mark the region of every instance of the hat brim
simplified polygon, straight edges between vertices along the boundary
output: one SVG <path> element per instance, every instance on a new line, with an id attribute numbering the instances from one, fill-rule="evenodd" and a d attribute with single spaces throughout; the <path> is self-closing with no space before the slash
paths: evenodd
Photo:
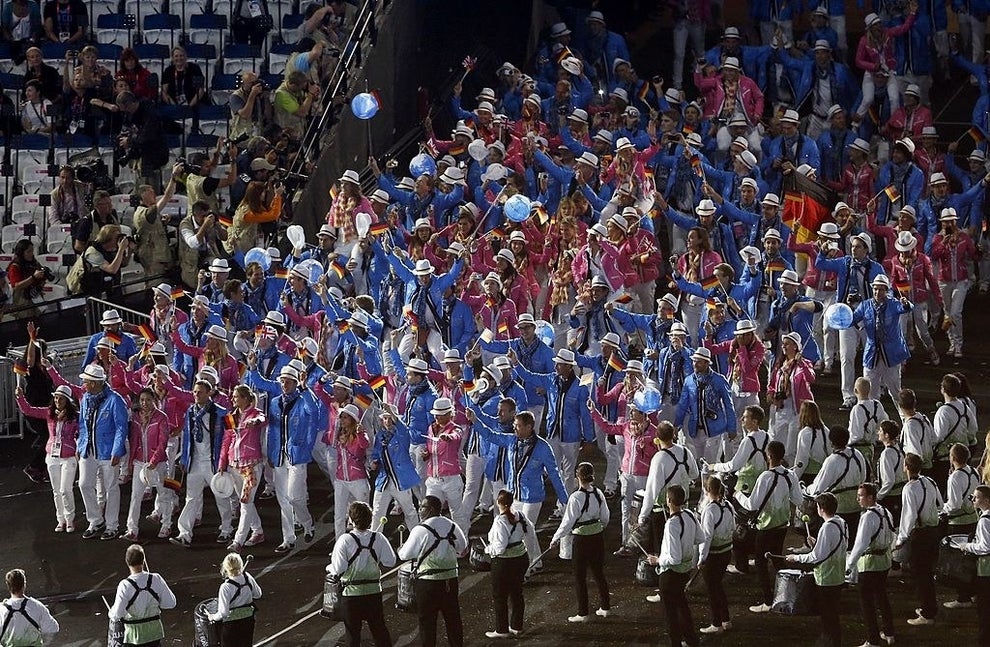
<path id="1" fill-rule="evenodd" d="M 711 357 L 694 353 L 696 354 L 692 354 L 691 359 L 692 361 L 699 360 L 707 361 L 707 362 L 711 363 L 712 359 Z"/>

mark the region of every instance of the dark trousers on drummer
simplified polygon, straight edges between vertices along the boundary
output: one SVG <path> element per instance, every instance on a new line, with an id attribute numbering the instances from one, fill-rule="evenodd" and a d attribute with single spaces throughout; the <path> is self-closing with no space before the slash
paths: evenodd
<path id="1" fill-rule="evenodd" d="M 976 592 L 976 606 L 978 621 L 978 636 L 977 645 L 984 647 L 990 647 L 990 576 L 985 577 L 977 577 L 975 586 Z"/>
<path id="2" fill-rule="evenodd" d="M 882 571 L 865 571 L 859 573 L 859 588 L 863 615 L 867 633 L 867 642 L 876 645 L 882 644 L 877 617 L 878 612 L 882 623 L 883 633 L 888 637 L 894 636 L 894 625 L 892 612 L 887 589 L 888 570 Z"/>
<path id="3" fill-rule="evenodd" d="M 842 584 L 835 586 L 816 586 L 817 600 L 821 623 L 821 639 L 820 644 L 824 647 L 841 647 L 840 601 Z"/>
<path id="4" fill-rule="evenodd" d="M 938 526 L 922 527 L 915 528 L 911 535 L 911 553 L 909 563 L 919 599 L 922 617 L 933 620 L 936 616 L 938 607 L 935 588 L 934 573 L 938 558 L 939 545 L 941 532 Z"/>
<path id="5" fill-rule="evenodd" d="M 220 629 L 220 647 L 252 647 L 255 624 L 255 616 L 252 615 L 241 619 L 222 623 Z"/>
<path id="6" fill-rule="evenodd" d="M 463 647 L 463 628 L 459 605 L 459 590 L 457 576 L 443 580 L 427 580 L 420 578 L 415 581 L 415 588 L 417 597 L 419 629 L 424 647 L 434 647 L 437 643 L 437 631 L 438 615 L 442 613 L 447 634 L 448 644 L 452 647 Z"/>
<path id="7" fill-rule="evenodd" d="M 708 594 L 712 613 L 712 625 L 718 626 L 730 620 L 728 602 L 723 583 L 724 576 L 731 557 L 731 551 L 727 550 L 720 553 L 710 553 L 705 562 L 702 571 Z"/>
<path id="8" fill-rule="evenodd" d="M 855 542 L 861 511 L 858 511 L 854 513 L 839 513 L 838 516 L 843 519 L 846 523 L 848 535 L 847 551 L 851 551 Z"/>
<path id="9" fill-rule="evenodd" d="M 692 647 L 699 644 L 686 594 L 686 586 L 690 578 L 690 572 L 683 573 L 668 570 L 660 573 L 660 594 L 663 602 L 670 638 L 670 644 L 674 647 L 680 647 L 685 643 Z"/>
<path id="10" fill-rule="evenodd" d="M 976 530 L 976 523 L 971 524 L 948 525 L 948 535 L 965 535 L 966 541 L 970 541 L 974 537 Z M 955 588 L 957 595 L 956 600 L 960 602 L 970 602 L 975 594 L 975 581 L 972 584 Z"/>
<path id="11" fill-rule="evenodd" d="M 376 647 L 390 647 L 392 643 L 390 635 L 384 619 L 381 593 L 365 595 L 355 596 L 341 596 L 341 610 L 347 635 L 347 644 L 351 647 L 359 647 L 361 643 L 362 623 L 367 622 Z"/>
<path id="12" fill-rule="evenodd" d="M 508 633 L 509 628 L 520 632 L 523 628 L 523 624 L 525 605 L 523 591 L 523 585 L 528 564 L 528 558 L 525 554 L 517 557 L 492 559 L 492 569 L 491 573 L 495 619 L 495 631 L 503 634 Z M 509 609 L 511 605 L 511 617 Z"/>
<path id="13" fill-rule="evenodd" d="M 764 555 L 768 552 L 777 555 L 782 553 L 787 530 L 787 525 L 779 528 L 756 531 L 755 544 L 755 566 L 757 573 L 763 604 L 772 605 L 773 601 L 775 580 L 770 571 L 771 565 Z"/>
<path id="14" fill-rule="evenodd" d="M 587 574 L 590 569 L 598 588 L 600 607 L 606 610 L 610 609 L 610 597 L 608 584 L 605 578 L 604 569 L 604 533 L 598 533 L 593 535 L 573 535 L 573 545 L 572 556 L 578 605 L 578 615 L 584 616 L 589 615 L 589 602 L 588 597 Z"/>

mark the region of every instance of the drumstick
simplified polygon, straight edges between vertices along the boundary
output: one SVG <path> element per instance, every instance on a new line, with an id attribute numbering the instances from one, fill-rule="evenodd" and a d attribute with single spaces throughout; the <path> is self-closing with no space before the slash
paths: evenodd
<path id="1" fill-rule="evenodd" d="M 645 557 L 646 556 L 649 557 L 649 553 L 645 550 L 637 539 L 630 534 L 630 538 L 643 553 Z"/>
<path id="2" fill-rule="evenodd" d="M 111 606 L 108 602 L 107 598 L 105 596 L 101 596 L 102 599 L 109 613 Z"/>
<path id="3" fill-rule="evenodd" d="M 527 577 L 532 570 L 535 564 L 541 563 L 542 558 L 547 555 L 554 547 L 551 543 L 551 546 L 547 550 L 542 552 L 535 560 L 531 560 L 530 564 L 526 571 Z"/>
<path id="4" fill-rule="evenodd" d="M 807 541 L 810 545 L 811 537 L 809 523 L 810 519 L 809 515 L 805 514 L 800 518 L 804 524 L 806 531 Z"/>
<path id="5" fill-rule="evenodd" d="M 387 516 L 382 516 L 380 519 L 379 525 L 376 531 L 380 531 L 385 525 L 387 521 Z"/>

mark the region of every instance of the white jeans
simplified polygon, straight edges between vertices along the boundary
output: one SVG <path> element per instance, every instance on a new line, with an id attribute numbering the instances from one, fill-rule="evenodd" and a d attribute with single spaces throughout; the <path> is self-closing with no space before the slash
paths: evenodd
<path id="1" fill-rule="evenodd" d="M 204 491 L 208 488 L 213 475 L 209 465 L 206 469 L 198 469 L 194 466 L 191 471 L 187 474 L 185 483 L 186 493 L 185 503 L 177 521 L 178 537 L 182 539 L 192 540 L 196 519 L 201 517 L 204 498 Z M 233 516 L 230 499 L 219 500 L 214 497 L 221 521 L 220 530 L 221 534 L 230 534 L 232 530 L 232 520 Z"/>
<path id="2" fill-rule="evenodd" d="M 613 435 L 614 444 L 609 441 L 609 436 L 596 425 L 596 442 L 600 451 L 603 453 L 606 459 L 606 467 L 604 477 L 601 482 L 604 489 L 613 490 L 617 490 L 619 482 L 618 479 L 624 448 L 624 437 L 621 435 Z"/>
<path id="3" fill-rule="evenodd" d="M 485 484 L 485 473 L 486 459 L 478 455 L 470 454 L 466 457 L 464 469 L 464 479 L 463 494 L 458 509 L 457 517 L 451 516 L 467 536 L 469 532 L 472 515 Z"/>
<path id="4" fill-rule="evenodd" d="M 681 309 L 682 319 L 690 338 L 690 344 L 697 346 L 699 331 L 701 326 L 702 310 L 705 305 L 705 300 L 691 296 L 686 296 L 681 301 Z"/>
<path id="5" fill-rule="evenodd" d="M 529 523 L 535 528 L 537 523 L 542 505 L 542 502 L 536 503 L 525 503 L 515 500 L 512 506 L 513 511 L 524 515 Z M 541 551 L 538 538 L 535 533 L 531 535 L 527 532 L 524 536 L 524 541 L 531 565 L 542 564 L 542 561 L 534 561 L 539 559 Z"/>
<path id="6" fill-rule="evenodd" d="M 387 516 L 389 508 L 393 500 L 401 507 L 404 517 L 407 533 L 419 523 L 416 508 L 413 502 L 411 490 L 399 490 L 390 482 L 382 491 L 376 489 L 374 493 L 372 511 L 374 524 L 378 526 L 382 517 Z"/>
<path id="7" fill-rule="evenodd" d="M 464 492 L 463 480 L 459 474 L 454 476 L 430 477 L 426 479 L 426 494 L 429 496 L 436 496 L 440 501 L 442 506 L 444 502 L 448 505 L 450 512 L 450 518 L 456 522 L 459 517 L 459 513 Z M 466 534 L 468 530 L 462 527 Z"/>
<path id="8" fill-rule="evenodd" d="M 131 493 L 127 521 L 127 532 L 138 535 L 142 504 L 145 492 L 149 489 L 140 477 L 141 472 L 147 463 L 135 460 L 132 465 L 133 475 L 131 486 Z M 156 488 L 160 504 L 161 524 L 162 528 L 170 528 L 172 523 L 172 517 L 174 506 L 174 492 L 161 485 Z M 159 482 L 162 482 L 166 474 L 166 463 L 162 462 L 157 465 L 155 469 L 159 476 Z"/>
<path id="9" fill-rule="evenodd" d="M 413 492 L 420 501 L 425 494 L 425 490 L 424 483 L 426 476 L 427 465 L 425 460 L 422 455 L 424 444 L 409 444 L 409 454 L 420 480 L 418 484 L 412 488 Z"/>
<path id="10" fill-rule="evenodd" d="M 984 46 L 986 31 L 986 21 L 974 18 L 971 13 L 965 14 L 957 14 L 958 24 L 964 49 L 968 46 L 971 52 L 971 61 L 978 64 L 982 63 L 984 56 Z"/>
<path id="11" fill-rule="evenodd" d="M 846 19 L 845 15 L 837 15 L 839 16 L 829 15 L 829 23 L 832 29 L 837 33 L 837 38 L 838 60 L 845 60 L 848 49 L 846 27 Z"/>
<path id="12" fill-rule="evenodd" d="M 703 459 L 710 463 L 718 462 L 722 446 L 722 436 L 709 437 L 702 429 L 698 428 L 697 434 L 694 438 L 690 437 L 684 429 L 680 434 L 680 439 L 682 444 L 692 450 L 695 458 L 699 460 Z"/>
<path id="13" fill-rule="evenodd" d="M 960 351 L 963 344 L 963 311 L 966 295 L 972 282 L 968 279 L 954 282 L 939 282 L 946 314 L 956 323 L 949 329 L 947 334 L 951 345 Z"/>
<path id="14" fill-rule="evenodd" d="M 418 332 L 414 334 L 410 329 L 403 337 L 400 342 L 397 350 L 403 362 L 407 364 L 415 349 L 416 345 Z M 428 350 L 439 362 L 443 360 L 442 337 L 437 329 L 431 329 L 427 337 L 426 344 Z"/>
<path id="15" fill-rule="evenodd" d="M 861 117 L 866 115 L 874 101 L 877 87 L 885 88 L 887 93 L 891 113 L 899 107 L 900 100 L 900 96 L 898 84 L 892 75 L 887 77 L 885 81 L 877 81 L 872 73 L 864 73 L 862 84 L 862 101 L 856 113 Z"/>
<path id="16" fill-rule="evenodd" d="M 353 501 L 369 502 L 370 487 L 367 479 L 359 479 L 351 481 L 345 481 L 338 479 L 333 482 L 334 496 L 334 518 L 335 538 L 339 539 L 346 531 L 349 504 Z M 373 526 L 379 526 L 380 518 L 373 518 Z"/>
<path id="17" fill-rule="evenodd" d="M 688 38 L 690 38 L 693 54 L 697 57 L 703 56 L 705 49 L 705 23 L 691 22 L 685 19 L 676 20 L 673 30 L 674 59 L 673 64 L 673 87 L 679 89 L 683 88 L 683 76 Z"/>
<path id="18" fill-rule="evenodd" d="M 68 524 L 74 522 L 75 512 L 75 502 L 73 490 L 78 461 L 75 457 L 62 458 L 46 456 L 46 464 L 52 488 L 57 522 Z"/>
<path id="19" fill-rule="evenodd" d="M 874 368 L 864 367 L 864 377 L 870 380 L 871 384 L 870 398 L 879 400 L 881 396 L 883 388 L 886 388 L 893 402 L 896 403 L 898 395 L 901 389 L 901 364 L 893 366 L 887 366 L 882 360 L 878 359 Z"/>
<path id="20" fill-rule="evenodd" d="M 331 483 L 333 483 L 336 470 L 336 452 L 331 449 L 323 440 L 325 434 L 321 432 L 314 445 L 311 453 L 313 460 Z"/>
<path id="21" fill-rule="evenodd" d="M 263 533 L 260 517 L 255 504 L 255 498 L 263 469 L 262 463 L 258 463 L 253 467 L 254 477 L 254 484 L 248 493 L 246 502 L 240 501 L 240 517 L 234 539 L 235 543 L 242 545 L 247 541 L 249 532 Z M 235 495 L 239 500 L 242 494 L 244 481 L 238 469 L 230 468 L 227 470 L 233 475 L 235 483 Z"/>
<path id="22" fill-rule="evenodd" d="M 838 331 L 841 378 L 841 393 L 845 401 L 855 399 L 854 384 L 857 375 L 856 354 L 858 346 L 863 336 L 863 332 L 855 326 L 848 329 Z"/>
<path id="23" fill-rule="evenodd" d="M 648 476 L 635 476 L 623 473 L 620 478 L 622 486 L 621 515 L 622 525 L 621 530 L 622 541 L 625 542 L 628 537 L 631 524 L 638 518 L 639 513 L 638 508 L 634 517 L 632 511 L 635 503 L 634 496 L 637 490 L 646 488 L 645 487 Z"/>
<path id="24" fill-rule="evenodd" d="M 179 442 L 179 436 L 170 436 L 166 445 L 166 460 L 164 464 L 165 471 L 164 473 L 167 478 L 174 478 L 175 470 L 175 464 L 178 459 L 180 451 Z M 162 499 L 165 493 L 159 490 L 156 494 L 154 510 L 162 518 Z M 177 496 L 173 496 L 172 502 L 173 510 L 177 502 Z M 168 493 L 174 495 L 176 494 L 169 490 Z"/>
<path id="25" fill-rule="evenodd" d="M 903 335 L 906 341 L 910 340 L 913 328 L 918 337 L 924 346 L 926 351 L 932 350 L 934 346 L 933 341 L 928 326 L 928 317 L 929 303 L 927 301 L 915 303 L 911 312 L 901 315 L 900 321 Z"/>
<path id="26" fill-rule="evenodd" d="M 276 497 L 280 507 L 280 513 L 283 541 L 288 544 L 294 543 L 296 539 L 294 524 L 297 520 L 306 532 L 313 529 L 313 521 L 307 506 L 307 463 L 294 465 L 284 464 L 274 468 L 274 482 Z"/>
<path id="27" fill-rule="evenodd" d="M 98 460 L 92 456 L 79 459 L 79 488 L 83 499 L 88 524 L 90 529 L 105 523 L 108 531 L 117 532 L 119 528 L 119 518 L 120 492 L 118 480 L 120 473 L 120 465 L 115 466 L 111 464 L 111 460 Z M 105 508 L 101 510 L 97 497 L 96 489 L 98 482 L 103 489 L 105 500 Z"/>
<path id="28" fill-rule="evenodd" d="M 631 304 L 630 310 L 637 313 L 644 314 L 652 313 L 654 305 L 654 296 L 656 288 L 656 280 L 637 283 L 627 290 L 633 295 L 634 299 Z"/>
<path id="29" fill-rule="evenodd" d="M 580 447 L 580 442 L 561 442 L 558 438 L 547 440 L 552 449 L 557 462 L 558 470 L 564 485 L 566 491 L 569 493 L 576 489 L 576 476 L 575 471 L 577 463 L 577 458 Z"/>
<path id="30" fill-rule="evenodd" d="M 800 428 L 798 421 L 798 413 L 794 408 L 792 399 L 788 398 L 784 401 L 782 409 L 772 405 L 770 431 L 771 439 L 781 442 L 785 448 L 785 459 L 789 465 L 793 465 L 796 454 L 797 439 Z"/>
<path id="31" fill-rule="evenodd" d="M 820 291 L 813 288 L 807 288 L 805 296 L 823 303 L 823 310 L 813 314 L 812 333 L 822 355 L 822 360 L 827 367 L 832 367 L 838 344 L 838 331 L 824 328 L 823 311 L 835 302 L 836 291 Z"/>

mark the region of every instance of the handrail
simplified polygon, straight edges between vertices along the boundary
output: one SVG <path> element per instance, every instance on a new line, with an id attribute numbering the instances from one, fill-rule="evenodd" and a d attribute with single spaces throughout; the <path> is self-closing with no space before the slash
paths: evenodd
<path id="1" fill-rule="evenodd" d="M 84 294 L 76 294 L 50 300 L 44 300 L 40 302 L 29 304 L 8 309 L 3 311 L 3 318 L 0 322 L 0 326 L 8 324 L 7 316 L 32 309 L 56 305 L 58 312 L 62 310 L 62 304 L 68 301 L 84 301 L 95 300 L 102 301 L 94 297 Z M 121 283 L 115 286 L 114 289 L 118 289 L 159 279 L 164 279 L 166 275 L 158 275 L 154 276 L 142 276 L 141 278 Z M 110 303 L 115 308 L 121 309 L 122 306 L 108 302 L 104 303 Z M 85 306 L 84 302 L 80 307 Z M 43 314 L 52 314 L 47 312 Z"/>

